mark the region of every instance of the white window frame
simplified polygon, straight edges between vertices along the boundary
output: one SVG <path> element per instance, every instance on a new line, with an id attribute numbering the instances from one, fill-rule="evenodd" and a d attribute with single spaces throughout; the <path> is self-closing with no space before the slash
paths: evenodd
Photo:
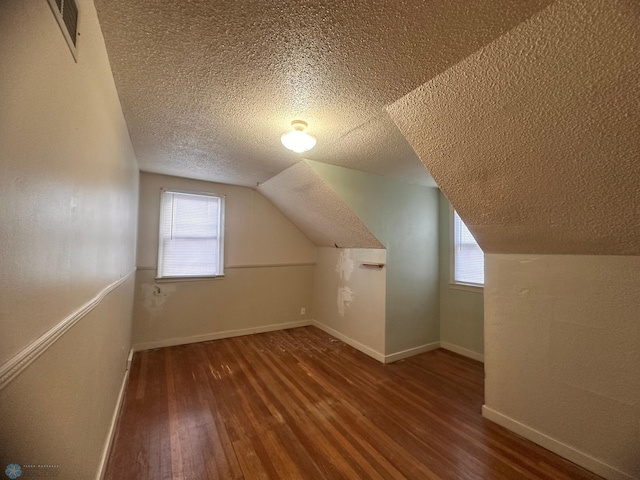
<path id="1" fill-rule="evenodd" d="M 484 293 L 484 284 L 456 281 L 455 276 L 455 251 L 456 247 L 455 242 L 455 209 L 450 204 L 449 221 L 449 235 L 450 239 L 449 244 L 450 269 L 449 282 L 450 287 L 457 289 L 480 293 Z"/>
<path id="2" fill-rule="evenodd" d="M 158 234 L 158 256 L 156 274 L 156 280 L 175 281 L 183 280 L 186 281 L 202 279 L 208 279 L 224 277 L 224 248 L 225 226 L 225 196 L 209 192 L 200 192 L 170 188 L 161 188 L 160 195 L 160 200 Z M 207 275 L 190 275 L 168 276 L 161 276 L 163 252 L 163 232 L 162 232 L 164 208 L 165 208 L 164 193 L 172 193 L 212 197 L 218 198 L 219 202 L 219 211 L 218 232 L 219 266 L 217 274 Z"/>

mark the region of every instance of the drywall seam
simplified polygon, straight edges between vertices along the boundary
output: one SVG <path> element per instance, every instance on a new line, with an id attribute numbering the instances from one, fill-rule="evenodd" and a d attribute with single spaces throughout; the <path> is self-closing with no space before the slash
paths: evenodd
<path id="1" fill-rule="evenodd" d="M 448 342 L 441 341 L 440 344 L 441 348 L 445 349 L 458 354 L 477 361 L 484 363 L 484 354 L 479 353 L 465 348 Z"/>
<path id="2" fill-rule="evenodd" d="M 115 434 L 117 422 L 123 402 L 130 371 L 131 362 L 133 351 L 131 349 L 128 357 L 126 370 L 125 370 L 122 383 L 114 410 L 103 450 L 101 457 L 96 477 L 96 480 L 102 480 L 106 471 L 107 460 L 109 457 Z"/>
<path id="3" fill-rule="evenodd" d="M 312 325 L 313 325 L 349 345 L 374 359 L 382 363 L 385 363 L 385 355 L 357 341 L 326 325 L 321 323 L 316 320 L 312 320 Z"/>
<path id="4" fill-rule="evenodd" d="M 99 305 L 106 296 L 122 284 L 135 272 L 135 267 L 131 271 L 124 275 L 119 279 L 106 287 L 90 300 L 84 304 L 77 310 L 69 315 L 22 350 L 3 365 L 0 369 L 0 390 L 4 389 L 9 383 L 21 373 L 34 361 L 50 347 L 65 333 L 79 321 Z"/>
<path id="5" fill-rule="evenodd" d="M 275 324 L 265 326 L 211 333 L 186 337 L 181 337 L 149 342 L 134 344 L 132 348 L 135 352 L 140 351 L 173 346 L 189 344 L 248 335 L 308 326 L 312 325 L 312 320 L 302 320 L 299 321 Z"/>
<path id="6" fill-rule="evenodd" d="M 440 342 L 431 342 L 433 343 L 426 344 L 401 351 L 391 354 L 385 355 L 384 362 L 386 364 L 395 362 L 409 357 L 423 353 L 440 348 Z"/>
<path id="7" fill-rule="evenodd" d="M 607 464 L 549 436 L 515 420 L 497 411 L 486 405 L 482 406 L 482 415 L 486 418 L 559 455 L 589 470 L 610 480 L 634 480 L 634 478 Z"/>

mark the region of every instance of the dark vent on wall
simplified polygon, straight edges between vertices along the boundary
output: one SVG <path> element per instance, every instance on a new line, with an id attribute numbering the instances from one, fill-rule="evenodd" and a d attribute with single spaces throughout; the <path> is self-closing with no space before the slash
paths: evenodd
<path id="1" fill-rule="evenodd" d="M 76 0 L 48 0 L 51 8 L 63 34 L 67 43 L 76 62 L 77 62 L 77 39 L 79 35 L 78 30 L 78 22 L 79 14 Z"/>
<path id="2" fill-rule="evenodd" d="M 67 30 L 74 45 L 76 45 L 77 25 L 78 15 L 78 10 L 74 0 L 64 0 L 63 5 L 62 13 L 64 22 L 67 28 Z"/>

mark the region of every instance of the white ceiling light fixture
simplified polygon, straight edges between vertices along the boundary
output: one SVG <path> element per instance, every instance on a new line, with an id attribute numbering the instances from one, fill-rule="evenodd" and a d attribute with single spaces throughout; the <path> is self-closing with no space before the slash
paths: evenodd
<path id="1" fill-rule="evenodd" d="M 282 144 L 288 149 L 298 153 L 309 151 L 316 145 L 316 138 L 303 131 L 308 127 L 307 123 L 301 120 L 295 120 L 291 122 L 292 130 L 282 135 L 281 140 Z"/>

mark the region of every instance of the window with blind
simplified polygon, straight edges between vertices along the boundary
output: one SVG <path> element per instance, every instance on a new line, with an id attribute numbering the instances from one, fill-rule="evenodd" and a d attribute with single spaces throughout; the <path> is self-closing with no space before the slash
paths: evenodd
<path id="1" fill-rule="evenodd" d="M 159 237 L 158 278 L 177 277 L 209 277 L 223 275 L 224 197 L 216 195 L 163 190 L 161 196 L 160 229 Z"/>
<path id="2" fill-rule="evenodd" d="M 452 283 L 476 286 L 484 286 L 484 254 L 471 233 L 455 211 L 453 211 L 453 273 Z"/>

